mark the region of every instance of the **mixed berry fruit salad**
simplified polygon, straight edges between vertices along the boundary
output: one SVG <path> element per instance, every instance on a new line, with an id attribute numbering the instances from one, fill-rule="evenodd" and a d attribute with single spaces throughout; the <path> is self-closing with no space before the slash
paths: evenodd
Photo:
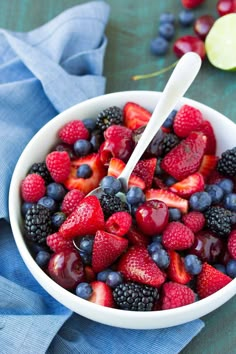
<path id="1" fill-rule="evenodd" d="M 187 104 L 172 112 L 145 151 L 130 177 L 128 191 L 124 193 L 119 177 L 151 116 L 151 112 L 134 102 L 127 102 L 123 107 L 111 106 L 99 112 L 96 117 L 88 117 L 82 120 L 71 120 L 56 132 L 58 142 L 42 161 L 35 161 L 21 182 L 22 214 L 24 221 L 24 236 L 28 247 L 37 264 L 52 279 L 62 287 L 79 297 L 102 306 L 133 311 L 159 311 L 184 306 L 207 297 L 227 285 L 236 275 L 236 197 L 235 186 L 236 164 L 236 147 L 225 151 L 217 157 L 216 150 L 217 143 L 212 124 L 205 118 L 200 110 Z M 91 191 L 100 185 L 102 189 L 102 196 L 88 195 Z"/>

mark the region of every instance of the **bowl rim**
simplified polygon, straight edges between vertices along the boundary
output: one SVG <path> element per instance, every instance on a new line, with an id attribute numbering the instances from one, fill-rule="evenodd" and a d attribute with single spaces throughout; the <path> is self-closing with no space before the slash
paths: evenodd
<path id="1" fill-rule="evenodd" d="M 27 247 L 20 229 L 19 217 L 14 210 L 15 198 L 20 198 L 18 173 L 21 169 L 21 164 L 25 157 L 26 153 L 35 143 L 39 135 L 43 134 L 55 124 L 55 122 L 62 120 L 66 116 L 73 115 L 79 109 L 84 109 L 92 102 L 102 102 L 108 98 L 114 99 L 126 97 L 138 98 L 142 95 L 148 96 L 146 98 L 158 99 L 163 92 L 158 91 L 135 90 L 133 91 L 123 91 L 110 93 L 86 100 L 71 107 L 55 116 L 36 133 L 28 143 L 21 154 L 17 162 L 11 179 L 9 193 L 9 216 L 15 243 L 22 258 L 27 267 L 36 280 L 49 294 L 66 307 L 83 316 L 101 323 L 119 327 L 134 329 L 149 329 L 170 327 L 191 321 L 209 313 L 222 305 L 236 294 L 236 278 L 224 287 L 206 298 L 185 306 L 167 310 L 144 312 L 145 311 L 135 312 L 101 306 L 78 297 L 74 294 L 63 288 L 51 279 L 35 262 Z M 220 119 L 223 119 L 226 124 L 235 128 L 235 124 L 231 120 L 220 113 L 206 105 L 191 99 L 184 97 L 178 103 L 179 107 L 184 104 L 192 105 L 200 110 L 207 111 Z M 100 319 L 94 319 L 94 312 Z M 153 320 L 148 324 L 146 321 Z"/>

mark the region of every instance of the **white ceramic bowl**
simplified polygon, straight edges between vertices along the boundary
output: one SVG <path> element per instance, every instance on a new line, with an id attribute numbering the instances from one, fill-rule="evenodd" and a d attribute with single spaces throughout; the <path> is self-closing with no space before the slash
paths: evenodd
<path id="1" fill-rule="evenodd" d="M 55 145 L 56 139 L 56 132 L 67 122 L 73 119 L 82 119 L 90 117 L 96 117 L 98 112 L 110 106 L 116 105 L 121 107 L 128 101 L 136 102 L 150 110 L 153 110 L 161 94 L 160 92 L 140 91 L 132 91 L 128 92 L 121 92 L 109 94 L 94 98 L 74 106 L 57 116 L 49 122 L 33 137 L 24 150 L 15 168 L 11 183 L 9 198 L 10 221 L 16 244 L 23 259 L 27 267 L 35 278 L 48 293 L 61 303 L 76 313 L 93 320 L 105 324 L 120 327 L 134 329 L 152 329 L 169 327 L 191 321 L 209 313 L 223 304 L 236 294 L 236 279 L 232 281 L 222 289 L 208 297 L 192 304 L 174 309 L 160 311 L 146 312 L 135 312 L 109 308 L 98 305 L 82 299 L 66 290 L 50 279 L 36 263 L 29 252 L 23 237 L 22 228 L 23 230 L 21 212 L 20 185 L 21 181 L 25 176 L 29 168 L 33 163 L 42 161 L 50 150 Z M 235 146 L 236 125 L 223 115 L 212 109 L 195 101 L 183 97 L 176 109 L 185 103 L 200 109 L 203 114 L 204 118 L 209 120 L 213 124 L 218 144 L 217 151 L 218 154 L 227 149 Z"/>

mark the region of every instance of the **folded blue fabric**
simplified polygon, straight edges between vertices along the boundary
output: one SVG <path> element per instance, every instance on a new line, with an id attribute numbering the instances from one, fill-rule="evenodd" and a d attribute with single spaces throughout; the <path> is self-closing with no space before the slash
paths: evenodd
<path id="1" fill-rule="evenodd" d="M 71 8 L 40 28 L 27 33 L 19 33 L 1 30 L 0 35 L 0 152 L 1 159 L 0 178 L 0 293 L 0 333 L 1 353 L 13 354 L 52 353 L 100 353 L 104 354 L 123 353 L 156 353 L 178 353 L 205 325 L 199 320 L 183 325 L 167 329 L 145 331 L 121 329 L 107 326 L 91 321 L 73 313 L 48 295 L 31 275 L 22 260 L 15 245 L 8 219 L 8 193 L 11 176 L 18 157 L 29 140 L 44 124 L 58 113 L 78 102 L 105 93 L 105 79 L 102 75 L 103 69 L 103 62 L 107 41 L 104 32 L 109 17 L 109 6 L 104 2 L 96 1 Z"/>

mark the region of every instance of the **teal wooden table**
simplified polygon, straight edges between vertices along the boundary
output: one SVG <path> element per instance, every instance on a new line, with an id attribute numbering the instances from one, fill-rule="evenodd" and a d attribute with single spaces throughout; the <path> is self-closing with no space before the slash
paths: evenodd
<path id="1" fill-rule="evenodd" d="M 137 81 L 130 80 L 132 75 L 143 74 L 161 69 L 173 63 L 176 59 L 171 50 L 165 58 L 154 58 L 149 51 L 150 41 L 157 33 L 159 14 L 165 11 L 171 11 L 177 15 L 182 8 L 179 0 L 167 0 L 163 1 L 151 0 L 106 0 L 111 8 L 110 20 L 106 32 L 109 42 L 107 49 L 104 66 L 104 74 L 107 78 L 106 93 L 127 90 L 149 90 L 162 91 L 171 72 L 168 72 L 152 79 Z M 205 323 L 205 327 L 202 331 L 181 353 L 185 354 L 189 353 L 194 354 L 228 354 L 236 353 L 236 296 L 219 309 L 202 318 Z M 208 105 L 224 114 L 236 123 L 236 73 L 223 72 L 210 65 L 206 60 L 203 65 L 200 73 L 192 86 L 188 91 L 186 96 Z M 43 24 L 67 8 L 85 2 L 80 0 L 1 0 L 0 19 L 0 27 L 16 31 L 28 31 Z M 217 0 L 206 0 L 206 4 L 195 11 L 196 15 L 209 13 L 216 16 L 215 4 Z M 177 25 L 176 36 L 193 33 L 192 29 L 181 29 Z"/>

